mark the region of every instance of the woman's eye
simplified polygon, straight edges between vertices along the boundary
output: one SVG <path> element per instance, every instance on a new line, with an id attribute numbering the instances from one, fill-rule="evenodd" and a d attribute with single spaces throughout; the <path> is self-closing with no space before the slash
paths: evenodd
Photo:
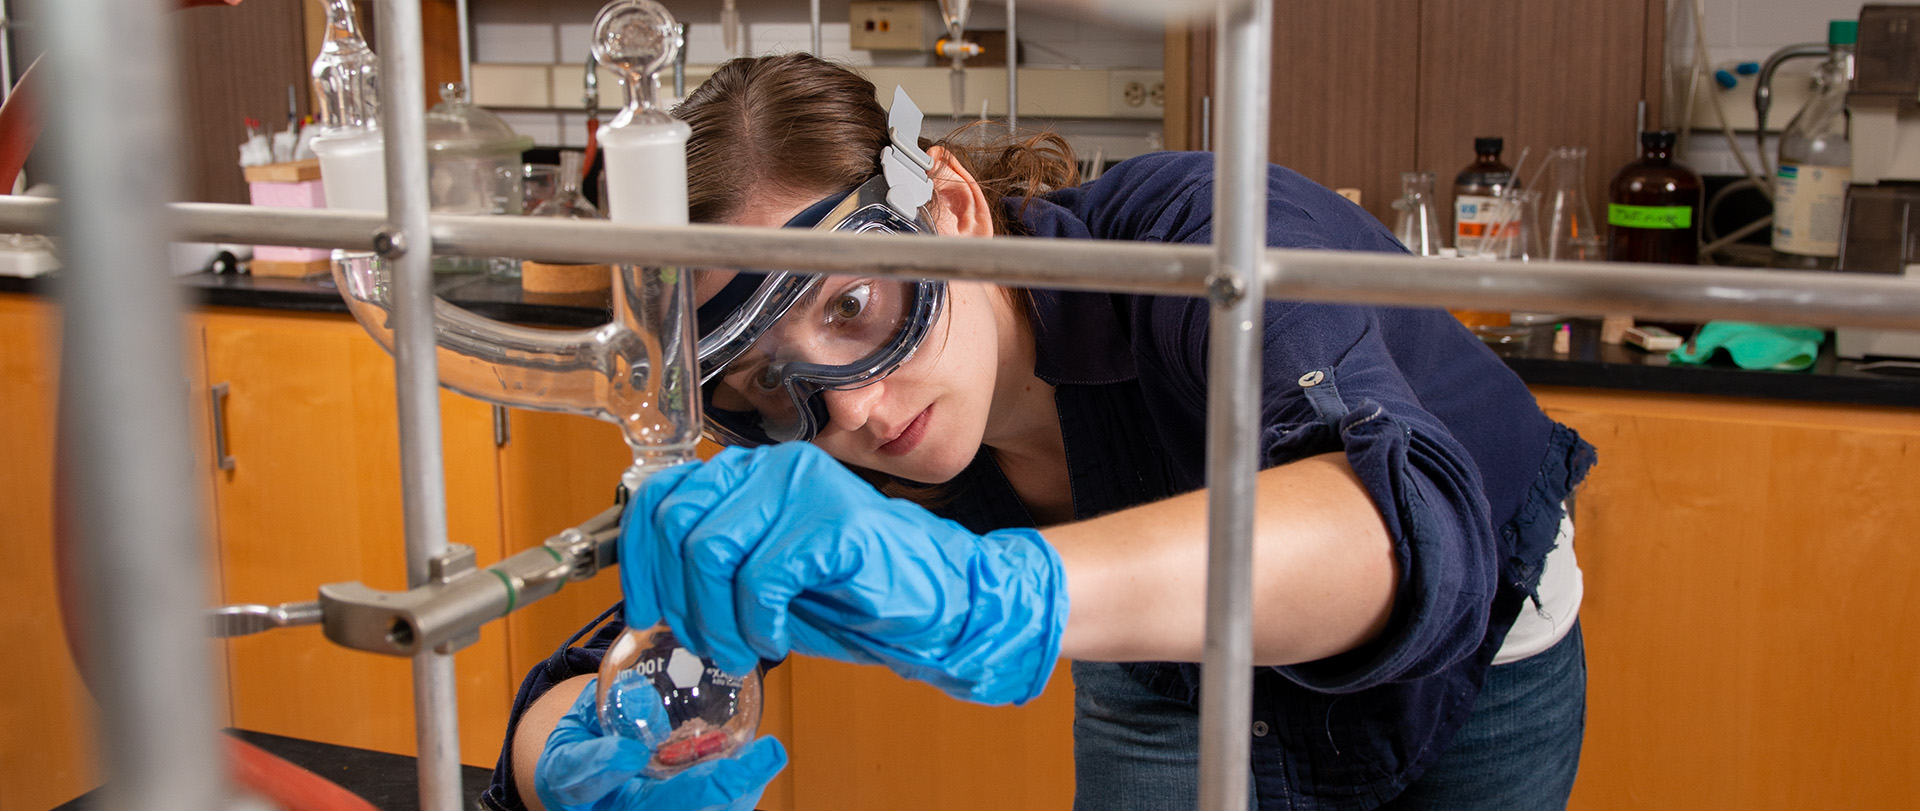
<path id="1" fill-rule="evenodd" d="M 834 300 L 831 310 L 832 318 L 848 320 L 859 317 L 866 309 L 871 293 L 871 286 L 867 284 L 861 284 L 842 293 Z"/>

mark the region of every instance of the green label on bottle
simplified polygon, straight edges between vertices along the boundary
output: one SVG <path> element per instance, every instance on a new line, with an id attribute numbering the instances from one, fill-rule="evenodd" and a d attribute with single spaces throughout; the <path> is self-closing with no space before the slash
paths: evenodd
<path id="1" fill-rule="evenodd" d="M 1610 226 L 1646 229 L 1663 229 L 1668 230 L 1687 229 L 1692 227 L 1692 211 L 1690 206 L 1641 206 L 1617 204 L 1608 204 L 1608 221 Z"/>

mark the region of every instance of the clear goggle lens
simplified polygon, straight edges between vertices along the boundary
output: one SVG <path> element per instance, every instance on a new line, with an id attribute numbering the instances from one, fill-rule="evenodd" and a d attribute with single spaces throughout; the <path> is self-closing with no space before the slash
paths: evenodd
<path id="1" fill-rule="evenodd" d="M 729 440 L 753 444 L 808 439 L 825 427 L 827 415 L 819 396 L 821 391 L 859 388 L 878 380 L 910 356 L 938 310 L 940 292 L 928 283 L 855 276 L 816 276 L 783 315 L 706 383 L 708 414 Z"/>

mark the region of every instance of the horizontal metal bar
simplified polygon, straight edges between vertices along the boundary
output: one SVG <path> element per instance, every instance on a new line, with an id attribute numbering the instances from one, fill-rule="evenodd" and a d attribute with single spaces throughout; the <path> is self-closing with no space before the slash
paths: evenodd
<path id="1" fill-rule="evenodd" d="M 1359 252 L 1268 250 L 1264 272 L 1268 298 L 1408 306 L 1436 306 L 1701 319 L 1720 318 L 1799 324 L 1920 330 L 1920 284 L 1893 276 L 1608 263 L 1450 261 Z M 434 215 L 431 228 L 435 251 L 455 255 L 537 256 L 554 261 L 619 261 L 669 265 L 750 267 L 982 281 L 1032 287 L 1204 296 L 1212 252 L 1205 246 L 1072 240 L 978 239 L 826 234 L 784 229 L 697 225 L 672 227 L 617 225 L 602 221 Z M 379 214 L 190 203 L 172 204 L 175 235 L 187 241 L 365 248 L 384 223 Z M 0 232 L 46 233 L 50 229 L 53 200 L 0 197 Z"/>

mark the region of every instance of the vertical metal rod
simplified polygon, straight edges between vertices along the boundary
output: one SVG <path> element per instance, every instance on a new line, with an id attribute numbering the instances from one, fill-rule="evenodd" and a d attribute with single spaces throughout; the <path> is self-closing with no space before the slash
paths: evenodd
<path id="1" fill-rule="evenodd" d="M 448 535 L 433 312 L 432 240 L 429 232 L 422 23 L 419 0 L 380 0 L 380 27 L 385 45 L 380 52 L 381 125 L 384 135 L 388 222 L 400 238 L 401 253 L 393 259 L 396 374 L 408 585 L 420 586 L 429 578 L 429 562 L 447 551 Z M 458 747 L 458 715 L 452 655 L 428 650 L 412 660 L 421 809 L 428 811 L 457 811 L 461 805 Z"/>
<path id="2" fill-rule="evenodd" d="M 472 35 L 470 17 L 469 0 L 456 0 L 456 20 L 458 32 L 458 45 L 462 84 L 468 88 L 470 95 L 473 89 L 472 84 L 471 67 L 472 63 L 471 42 Z"/>
<path id="3" fill-rule="evenodd" d="M 1010 133 L 1018 129 L 1018 96 L 1017 63 L 1018 45 L 1016 19 L 1016 10 L 1017 0 L 1007 0 L 1006 7 L 1007 91 L 1007 127 Z"/>
<path id="4" fill-rule="evenodd" d="M 1259 264 L 1265 248 L 1267 147 L 1266 99 L 1271 49 L 1271 0 L 1219 0 L 1217 23 L 1221 47 L 1216 58 L 1221 137 L 1215 165 L 1213 311 L 1211 325 L 1207 440 L 1209 541 L 1206 629 L 1203 665 L 1199 805 L 1205 811 L 1245 810 L 1248 796 L 1252 683 L 1252 541 L 1256 476 L 1264 297 Z"/>
<path id="5" fill-rule="evenodd" d="M 99 753 L 105 782 L 98 806 L 113 809 L 218 808 L 225 801 L 202 607 L 208 594 L 195 480 L 186 474 L 193 458 L 185 393 L 180 290 L 167 272 L 165 209 L 176 189 L 176 99 L 172 77 L 174 28 L 159 0 L 66 0 L 44 17 L 49 79 L 48 133 L 39 143 L 49 152 L 62 193 L 57 218 L 65 269 L 60 283 L 64 316 L 61 421 L 75 541 L 80 544 L 79 582 L 84 594 L 88 686 L 96 702 Z M 101 124 L 99 110 L 113 110 L 112 125 Z"/>
<path id="6" fill-rule="evenodd" d="M 823 57 L 821 4 L 820 0 L 810 0 L 811 52 L 815 57 Z"/>
<path id="7" fill-rule="evenodd" d="M 10 94 L 14 81 L 11 42 L 13 19 L 10 0 L 0 0 L 0 102 Z"/>

